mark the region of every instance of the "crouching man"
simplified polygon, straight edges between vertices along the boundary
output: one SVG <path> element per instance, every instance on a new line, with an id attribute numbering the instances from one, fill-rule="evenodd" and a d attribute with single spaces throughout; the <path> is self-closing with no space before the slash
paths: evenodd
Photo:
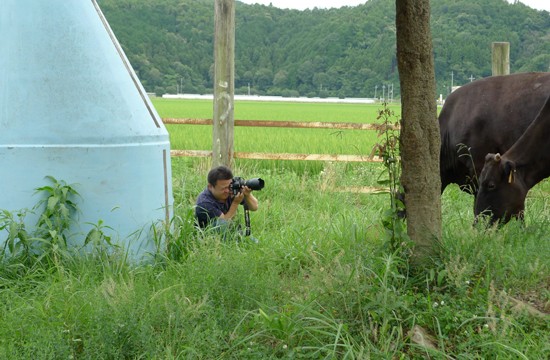
<path id="1" fill-rule="evenodd" d="M 238 207 L 242 204 L 247 207 L 249 211 L 256 211 L 258 208 L 258 201 L 254 196 L 251 189 L 247 186 L 243 186 L 238 193 L 234 195 L 231 186 L 233 175 L 231 170 L 225 166 L 219 166 L 210 170 L 207 177 L 207 186 L 199 195 L 196 202 L 195 215 L 198 226 L 202 229 L 209 227 L 217 228 L 226 236 L 228 231 L 239 233 L 239 228 L 236 217 L 238 213 Z M 258 241 L 252 237 L 252 241 Z"/>

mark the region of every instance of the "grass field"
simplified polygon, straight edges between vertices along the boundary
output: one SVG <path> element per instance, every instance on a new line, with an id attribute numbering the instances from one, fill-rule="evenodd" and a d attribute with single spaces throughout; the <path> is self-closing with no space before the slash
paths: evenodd
<path id="1" fill-rule="evenodd" d="M 252 231 L 260 243 L 224 241 L 214 233 L 198 233 L 192 224 L 194 199 L 205 186 L 205 177 L 210 165 L 209 159 L 172 158 L 175 215 L 170 234 L 157 234 L 171 245 L 147 265 L 126 264 L 121 256 L 101 248 L 86 258 L 53 246 L 49 256 L 33 262 L 17 262 L 3 255 L 0 271 L 0 359 L 403 359 L 547 359 L 550 355 L 550 258 L 548 181 L 530 191 L 525 224 L 512 222 L 499 230 L 473 227 L 472 197 L 459 191 L 456 186 L 449 187 L 442 196 L 443 232 L 440 258 L 427 273 L 411 273 L 399 253 L 388 252 L 387 231 L 382 222 L 390 196 L 348 192 L 348 185 L 375 185 L 382 169 L 377 164 L 315 163 L 308 166 L 293 162 L 236 161 L 235 174 L 246 178 L 263 177 L 267 187 L 256 193 L 261 208 L 251 214 Z M 237 103 L 235 119 L 270 119 L 269 114 L 279 114 L 281 120 L 369 121 L 376 107 L 339 105 L 314 109 L 314 104 L 289 104 L 286 117 L 285 104 Z M 209 117 L 209 102 L 181 103 L 156 99 L 154 103 L 162 117 Z M 251 134 L 235 141 L 261 152 L 277 141 L 276 150 L 286 149 L 283 137 L 275 140 L 271 129 L 262 129 L 265 135 Z M 196 134 L 169 127 L 172 140 L 184 147 Z M 311 135 L 297 135 L 297 143 L 316 142 L 325 136 L 313 129 Z M 353 142 L 370 142 L 360 137 L 340 147 L 345 150 L 353 149 Z M 341 148 L 331 143 L 322 150 L 337 152 Z M 208 137 L 198 144 L 209 150 Z M 429 342 L 418 342 L 423 331 Z"/>

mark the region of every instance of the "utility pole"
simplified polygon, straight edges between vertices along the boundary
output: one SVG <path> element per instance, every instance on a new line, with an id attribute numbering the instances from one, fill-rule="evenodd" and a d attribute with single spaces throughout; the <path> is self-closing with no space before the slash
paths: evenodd
<path id="1" fill-rule="evenodd" d="M 214 63 L 214 94 L 213 125 L 213 137 L 212 166 L 224 165 L 231 167 L 234 155 L 234 61 L 235 39 L 235 0 L 215 0 Z"/>

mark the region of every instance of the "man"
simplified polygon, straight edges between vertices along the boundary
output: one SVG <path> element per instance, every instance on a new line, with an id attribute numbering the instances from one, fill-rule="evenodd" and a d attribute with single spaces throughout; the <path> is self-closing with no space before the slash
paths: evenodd
<path id="1" fill-rule="evenodd" d="M 256 211 L 258 208 L 258 200 L 252 195 L 252 191 L 248 186 L 243 186 L 238 194 L 234 195 L 231 188 L 231 184 L 233 177 L 232 171 L 227 166 L 219 166 L 210 170 L 207 177 L 208 184 L 206 189 L 197 198 L 195 210 L 195 214 L 199 228 L 205 228 L 211 225 L 219 228 L 223 231 L 231 227 L 237 214 L 238 206 L 241 204 L 245 205 L 251 211 Z"/>

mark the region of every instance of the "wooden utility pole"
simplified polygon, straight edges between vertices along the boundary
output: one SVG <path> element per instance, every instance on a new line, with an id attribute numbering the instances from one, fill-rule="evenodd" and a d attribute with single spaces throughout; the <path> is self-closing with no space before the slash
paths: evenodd
<path id="1" fill-rule="evenodd" d="M 492 42 L 492 76 L 503 75 L 510 75 L 510 42 Z"/>
<path id="2" fill-rule="evenodd" d="M 235 38 L 235 0 L 215 0 L 214 63 L 214 93 L 213 116 L 213 139 L 212 166 L 225 165 L 231 168 L 234 152 L 234 60 Z"/>

